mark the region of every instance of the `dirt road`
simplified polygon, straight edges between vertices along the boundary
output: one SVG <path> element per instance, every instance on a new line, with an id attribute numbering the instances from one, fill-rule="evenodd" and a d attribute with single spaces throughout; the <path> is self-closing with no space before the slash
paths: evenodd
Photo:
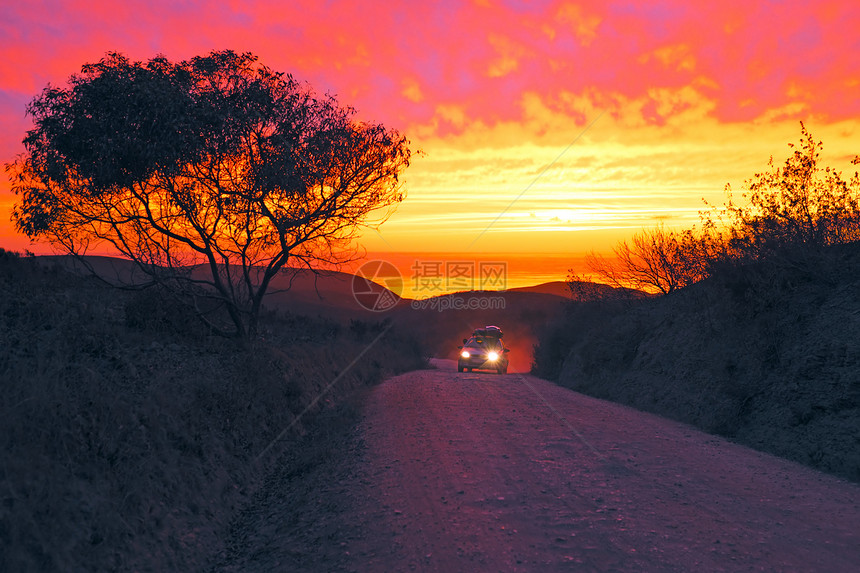
<path id="1" fill-rule="evenodd" d="M 744 448 L 673 422 L 577 394 L 531 376 L 515 374 L 457 373 L 452 362 L 436 361 L 439 370 L 413 372 L 388 380 L 366 397 L 357 429 L 341 452 L 304 473 L 281 476 L 238 528 L 243 531 L 223 569 L 390 571 L 853 571 L 860 569 L 860 487 L 783 460 Z"/>

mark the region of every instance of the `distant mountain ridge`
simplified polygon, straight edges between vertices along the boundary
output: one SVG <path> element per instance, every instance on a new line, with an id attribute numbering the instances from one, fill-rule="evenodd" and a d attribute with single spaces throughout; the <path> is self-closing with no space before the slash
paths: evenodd
<path id="1" fill-rule="evenodd" d="M 358 277 L 346 272 L 330 271 L 317 275 L 310 271 L 291 269 L 275 278 L 264 300 L 265 307 L 301 316 L 320 317 L 342 321 L 357 321 L 373 322 L 393 320 L 409 328 L 432 355 L 446 358 L 456 356 L 456 345 L 475 328 L 495 323 L 502 327 L 513 350 L 511 357 L 512 371 L 525 372 L 531 370 L 533 346 L 539 334 L 552 317 L 557 316 L 565 304 L 571 300 L 566 284 L 560 281 L 501 291 L 467 291 L 440 295 L 421 300 L 403 298 L 386 311 L 377 312 L 361 306 L 353 294 L 353 283 Z M 106 281 L 138 284 L 146 278 L 129 260 L 107 257 L 88 257 L 87 261 Z M 68 257 L 37 257 L 41 264 L 56 265 L 79 272 L 86 272 L 80 263 Z M 609 292 L 613 290 L 603 285 L 594 285 L 598 290 Z M 379 286 L 384 297 L 386 288 Z"/>
<path id="2" fill-rule="evenodd" d="M 356 301 L 353 295 L 353 284 L 362 277 L 343 271 L 327 271 L 315 272 L 305 269 L 286 268 L 273 280 L 265 298 L 265 304 L 270 307 L 316 314 L 328 314 L 332 311 L 352 311 L 362 315 L 370 312 Z M 85 260 L 102 279 L 115 284 L 137 285 L 146 283 L 149 279 L 132 261 L 116 257 L 100 256 L 85 256 Z M 513 288 L 500 291 L 465 291 L 465 293 L 496 293 L 503 297 L 538 294 L 570 299 L 570 290 L 564 281 L 552 281 L 531 286 Z M 44 264 L 56 264 L 69 270 L 88 272 L 84 265 L 73 257 L 61 255 L 47 255 L 35 257 Z M 391 293 L 401 299 L 400 305 L 410 305 L 415 299 L 403 297 L 398 293 Z M 445 297 L 455 295 L 463 297 L 464 293 L 446 293 L 427 298 Z M 594 285 L 598 288 L 612 289 L 603 285 Z M 388 290 L 385 286 L 379 285 L 379 289 Z"/>

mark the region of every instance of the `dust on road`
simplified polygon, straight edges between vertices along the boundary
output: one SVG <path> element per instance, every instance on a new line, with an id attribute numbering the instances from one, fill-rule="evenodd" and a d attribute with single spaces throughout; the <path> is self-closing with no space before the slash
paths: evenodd
<path id="1" fill-rule="evenodd" d="M 451 361 L 435 361 L 439 368 L 396 376 L 371 391 L 364 402 L 358 428 L 342 455 L 306 474 L 278 482 L 265 502 L 267 517 L 256 519 L 257 534 L 247 535 L 234 565 L 276 570 L 280 567 L 357 571 L 856 571 L 860 560 L 860 487 L 781 459 L 745 448 L 674 422 L 578 394 L 537 378 L 520 374 L 458 373 Z M 271 520 L 290 522 L 271 528 Z"/>

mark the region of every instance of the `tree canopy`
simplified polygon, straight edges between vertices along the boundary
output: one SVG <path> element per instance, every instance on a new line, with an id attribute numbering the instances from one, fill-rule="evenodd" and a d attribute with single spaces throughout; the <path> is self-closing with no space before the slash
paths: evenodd
<path id="1" fill-rule="evenodd" d="M 681 233 L 669 230 L 661 225 L 651 229 L 644 229 L 634 235 L 630 243 L 625 240 L 618 243 L 613 250 L 614 260 L 592 252 L 586 258 L 586 263 L 593 272 L 609 285 L 621 289 L 635 289 L 650 293 L 668 294 L 704 278 L 705 274 L 703 259 L 707 256 L 707 242 L 692 230 Z"/>
<path id="2" fill-rule="evenodd" d="M 824 144 L 816 141 L 802 122 L 800 145 L 788 144 L 793 151 L 782 166 L 775 165 L 771 156 L 767 170 L 756 174 L 747 183 L 742 203 L 735 202 L 730 185 L 726 187 L 728 200 L 722 209 L 714 209 L 705 216 L 706 225 L 713 229 L 726 228 L 728 246 L 735 257 L 744 260 L 754 260 L 766 258 L 779 251 L 817 248 L 860 240 L 860 178 L 856 172 L 846 181 L 840 172 L 828 166 L 822 168 L 820 156 Z M 853 164 L 860 162 L 860 158 L 855 158 Z"/>
<path id="3" fill-rule="evenodd" d="M 402 134 L 381 125 L 356 121 L 354 109 L 340 105 L 332 95 L 319 96 L 306 84 L 259 64 L 253 54 L 222 51 L 174 64 L 162 56 L 138 63 L 114 52 L 70 77 L 67 87 L 48 86 L 26 108 L 35 123 L 23 140 L 25 152 L 7 167 L 15 193 L 21 197 L 12 214 L 17 228 L 32 238 L 46 240 L 63 251 L 77 255 L 107 247 L 128 258 L 155 281 L 181 294 L 217 332 L 242 337 L 253 335 L 264 295 L 275 275 L 287 266 L 315 269 L 349 260 L 351 243 L 362 226 L 382 222 L 404 197 L 400 175 L 410 163 L 409 141 Z"/>
<path id="4" fill-rule="evenodd" d="M 792 151 L 782 166 L 776 166 L 771 156 L 767 169 L 746 181 L 742 201 L 736 202 L 730 186 L 726 186 L 727 202 L 720 208 L 713 207 L 702 213 L 702 229 L 670 230 L 661 225 L 654 229 L 645 229 L 633 236 L 631 243 L 622 240 L 615 248 L 612 259 L 593 253 L 586 259 L 590 270 L 611 286 L 641 289 L 651 293 L 667 294 L 713 275 L 716 269 L 782 257 L 816 256 L 821 248 L 860 240 L 860 176 L 856 171 L 847 181 L 838 170 L 820 165 L 823 143 L 816 141 L 802 122 L 800 145 L 788 144 Z M 860 164 L 859 156 L 852 163 Z"/>

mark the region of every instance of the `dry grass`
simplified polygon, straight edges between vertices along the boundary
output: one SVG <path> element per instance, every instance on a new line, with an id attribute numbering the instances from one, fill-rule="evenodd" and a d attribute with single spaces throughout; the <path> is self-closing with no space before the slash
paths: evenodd
<path id="1" fill-rule="evenodd" d="M 291 316 L 266 317 L 266 339 L 246 348 L 207 335 L 179 309 L 162 306 L 151 294 L 121 293 L 98 284 L 0 251 L 0 506 L 0 570 L 201 570 L 214 557 L 235 510 L 247 501 L 284 449 L 276 446 L 259 464 L 253 460 L 383 328 L 371 323 L 356 331 L 338 323 Z M 418 347 L 390 331 L 310 412 L 318 412 L 357 388 L 377 382 L 387 374 L 421 366 Z"/>

